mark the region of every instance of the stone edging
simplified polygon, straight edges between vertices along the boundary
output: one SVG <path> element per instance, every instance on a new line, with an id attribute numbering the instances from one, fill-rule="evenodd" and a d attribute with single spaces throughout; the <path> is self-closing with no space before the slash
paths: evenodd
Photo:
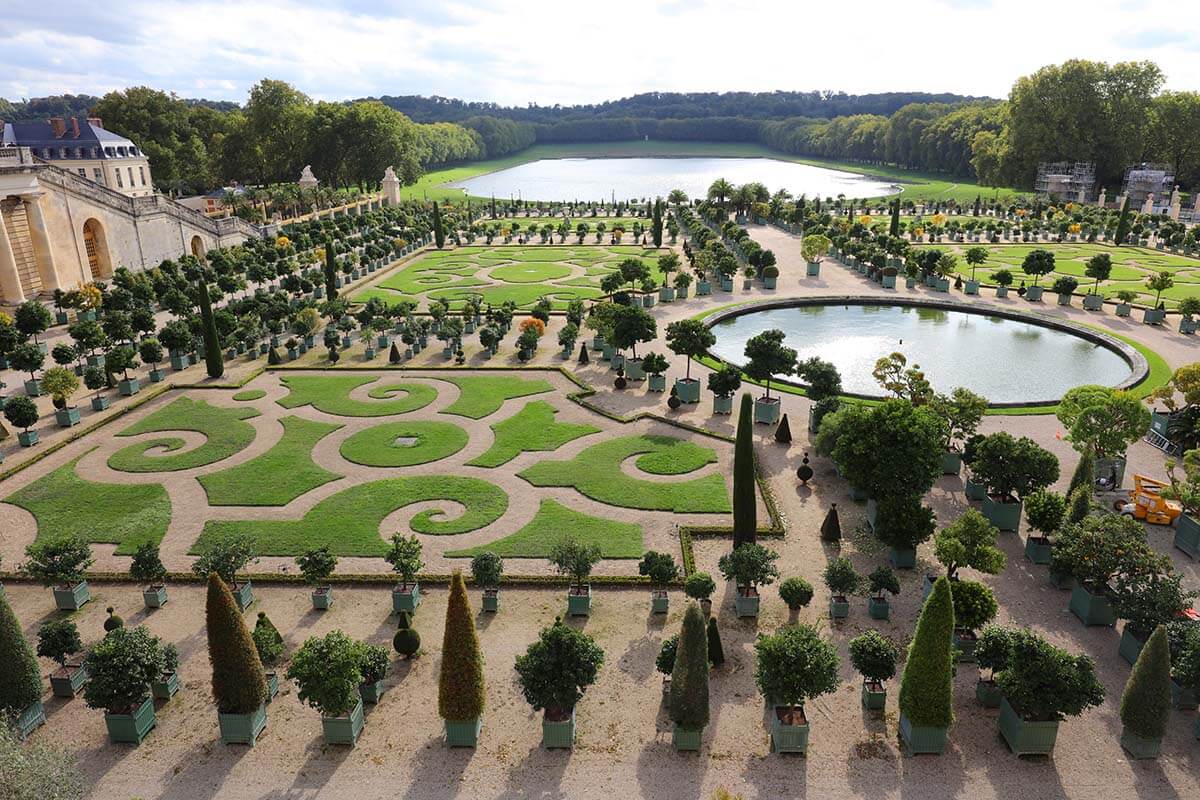
<path id="1" fill-rule="evenodd" d="M 990 315 L 1066 332 L 1115 352 L 1129 365 L 1131 372 L 1129 377 L 1114 388 L 1123 390 L 1130 389 L 1144 381 L 1149 375 L 1148 360 L 1133 346 L 1098 330 L 1054 317 L 1004 309 L 986 303 L 982 305 L 930 298 L 907 298 L 873 295 L 824 295 L 774 299 L 744 303 L 709 314 L 703 321 L 710 328 L 722 321 L 758 311 L 779 308 L 827 305 L 898 306 L 939 309 L 983 316 Z M 1049 407 L 1060 403 L 1060 399 L 990 403 L 991 408 Z M 882 396 L 844 392 L 845 397 L 878 401 Z M 777 380 L 783 384 L 803 388 L 803 384 L 785 380 Z M 720 362 L 720 358 L 710 351 L 706 355 Z"/>

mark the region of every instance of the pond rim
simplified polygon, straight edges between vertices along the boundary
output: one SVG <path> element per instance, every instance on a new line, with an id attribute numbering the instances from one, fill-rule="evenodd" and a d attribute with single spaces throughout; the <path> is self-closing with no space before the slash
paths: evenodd
<path id="1" fill-rule="evenodd" d="M 990 306 L 983 307 L 951 300 L 918 297 L 906 298 L 872 295 L 819 295 L 821 296 L 792 297 L 748 302 L 717 310 L 703 317 L 703 322 L 711 329 L 718 323 L 759 311 L 782 308 L 843 305 L 923 308 L 952 311 L 984 317 L 992 316 L 1061 331 L 1106 348 L 1120 356 L 1130 368 L 1130 375 L 1113 389 L 1128 390 L 1140 384 L 1149 377 L 1149 364 L 1145 356 L 1135 347 L 1101 331 L 1060 318 Z M 1014 401 L 989 403 L 988 408 L 1024 408 L 1057 406 L 1062 398 L 1048 400 Z M 842 397 L 874 401 L 886 400 L 886 396 L 843 392 Z M 772 383 L 807 389 L 807 384 L 785 379 L 772 379 Z M 710 350 L 705 355 L 719 363 L 727 363 Z"/>

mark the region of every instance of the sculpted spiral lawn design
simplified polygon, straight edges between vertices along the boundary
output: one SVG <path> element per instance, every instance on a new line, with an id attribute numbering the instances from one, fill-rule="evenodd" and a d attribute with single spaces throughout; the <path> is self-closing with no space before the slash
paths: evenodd
<path id="1" fill-rule="evenodd" d="M 461 395 L 449 406 L 442 413 L 480 419 L 497 411 L 506 400 L 553 391 L 553 386 L 544 379 L 526 379 L 513 376 L 455 376 L 439 378 L 457 386 Z"/>
<path id="2" fill-rule="evenodd" d="M 354 463 L 376 467 L 401 467 L 427 463 L 442 459 L 461 451 L 468 444 L 468 434 L 460 427 L 451 423 L 415 420 L 378 425 L 359 432 L 346 439 L 342 444 L 340 450 L 342 457 Z"/>
<path id="3" fill-rule="evenodd" d="M 694 471 L 717 460 L 715 452 L 687 441 L 665 436 L 635 436 L 619 438 L 591 446 L 569 461 L 542 461 L 517 474 L 537 487 L 571 487 L 596 501 L 620 507 L 681 513 L 729 513 L 732 509 L 727 486 L 723 475 L 713 474 L 691 480 L 674 482 L 641 480 L 622 472 L 621 465 L 628 458 L 639 456 L 634 465 L 643 472 L 661 475 L 679 475 Z"/>
<path id="4" fill-rule="evenodd" d="M 375 403 L 352 400 L 349 395 L 359 387 L 380 379 L 379 375 L 287 375 L 280 379 L 290 391 L 288 395 L 278 400 L 279 405 L 289 409 L 309 405 L 329 415 L 359 417 L 386 416 L 407 413 L 427 406 L 437 398 L 437 390 L 428 384 L 409 382 L 390 382 L 372 387 L 368 394 L 370 398 L 384 401 Z"/>
<path id="5" fill-rule="evenodd" d="M 449 501 L 462 506 L 462 510 L 454 508 L 424 510 L 412 517 L 407 526 L 414 532 L 432 535 L 447 535 L 469 532 L 490 524 L 502 516 L 508 508 L 508 496 L 498 487 L 482 480 L 451 475 L 423 475 L 374 481 L 348 488 L 318 503 L 301 520 L 209 520 L 192 552 L 202 552 L 212 541 L 233 535 L 250 535 L 254 540 L 257 553 L 266 556 L 297 555 L 319 546 L 329 546 L 335 554 L 343 556 L 380 556 L 388 550 L 386 540 L 393 531 L 380 531 L 380 524 L 392 512 L 415 503 L 430 501 Z"/>
<path id="6" fill-rule="evenodd" d="M 448 558 L 469 558 L 483 551 L 491 551 L 503 557 L 522 558 L 548 558 L 553 548 L 568 534 L 584 545 L 600 547 L 603 558 L 618 559 L 639 559 L 643 552 L 643 531 L 639 525 L 599 518 L 570 509 L 551 499 L 543 499 L 533 520 L 516 533 L 487 544 L 468 549 L 446 552 Z"/>
<path id="7" fill-rule="evenodd" d="M 281 440 L 267 452 L 240 465 L 199 477 L 199 481 L 205 490 L 210 504 L 216 506 L 242 505 L 247 506 L 283 506 L 313 489 L 341 477 L 318 466 L 312 460 L 312 451 L 319 441 L 343 426 L 290 416 L 279 420 L 285 430 Z"/>
<path id="8" fill-rule="evenodd" d="M 169 453 L 182 449 L 185 445 L 184 440 L 172 437 L 160 438 L 135 444 L 118 451 L 108 458 L 108 466 L 117 471 L 140 473 L 184 470 L 212 464 L 236 454 L 249 445 L 255 439 L 255 428 L 243 421 L 259 416 L 260 412 L 251 408 L 223 408 L 183 396 L 176 399 L 118 434 L 123 437 L 165 431 L 190 431 L 202 434 L 207 438 L 201 446 L 176 455 L 150 456 L 147 451 L 155 449 Z"/>
<path id="9" fill-rule="evenodd" d="M 552 451 L 577 438 L 599 432 L 599 428 L 589 425 L 581 425 L 555 422 L 556 408 L 543 401 L 532 401 L 516 414 L 491 426 L 495 436 L 495 441 L 489 450 L 467 463 L 473 466 L 493 468 L 503 465 L 525 451 Z"/>
<path id="10" fill-rule="evenodd" d="M 54 538 L 65 535 L 80 535 L 90 542 L 116 544 L 116 553 L 122 555 L 132 554 L 139 545 L 147 542 L 158 543 L 166 533 L 172 514 L 171 502 L 164 488 L 158 484 L 111 484 L 94 482 L 80 478 L 76 473 L 77 458 L 8 496 L 4 501 L 24 509 L 36 518 L 38 539 Z"/>

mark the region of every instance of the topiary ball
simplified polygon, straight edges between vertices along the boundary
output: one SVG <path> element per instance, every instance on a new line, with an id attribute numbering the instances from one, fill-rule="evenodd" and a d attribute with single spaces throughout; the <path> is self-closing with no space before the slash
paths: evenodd
<path id="1" fill-rule="evenodd" d="M 114 613 L 114 607 L 107 607 L 106 611 L 108 612 L 109 616 L 103 623 L 103 627 L 106 633 L 109 633 L 124 626 L 124 622 L 122 618 Z"/>
<path id="2" fill-rule="evenodd" d="M 421 642 L 419 633 L 411 627 L 411 615 L 407 612 L 401 612 L 399 618 L 398 629 L 393 639 L 393 646 L 397 653 L 406 658 L 411 658 L 419 651 Z"/>

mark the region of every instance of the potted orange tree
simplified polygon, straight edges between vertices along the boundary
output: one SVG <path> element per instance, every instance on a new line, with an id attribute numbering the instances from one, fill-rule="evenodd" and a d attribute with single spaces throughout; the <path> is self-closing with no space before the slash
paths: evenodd
<path id="1" fill-rule="evenodd" d="M 673 558 L 670 554 L 651 550 L 646 553 L 639 564 L 638 570 L 640 575 L 648 577 L 653 588 L 652 593 L 652 613 L 667 613 L 669 608 L 669 596 L 666 588 L 678 575 L 678 568 Z"/>
<path id="2" fill-rule="evenodd" d="M 94 562 L 89 543 L 80 536 L 68 534 L 35 542 L 26 547 L 27 562 L 22 567 L 22 571 L 48 588 L 52 587 L 57 608 L 66 611 L 76 611 L 91 599 L 89 586 L 83 572 Z"/>
<path id="3" fill-rule="evenodd" d="M 385 688 L 383 684 L 385 678 L 390 667 L 390 658 L 385 648 L 360 642 L 360 670 L 363 677 L 359 687 L 359 693 L 364 703 L 377 704 L 384 693 Z"/>
<path id="4" fill-rule="evenodd" d="M 51 674 L 50 679 L 53 694 L 57 697 L 74 698 L 87 680 L 87 673 L 81 663 L 68 663 L 69 658 L 81 651 L 83 647 L 79 632 L 74 622 L 69 620 L 53 620 L 43 623 L 39 629 L 37 652 L 38 656 L 49 658 L 58 663 L 59 667 Z"/>
<path id="5" fill-rule="evenodd" d="M 585 633 L 565 625 L 557 617 L 554 624 L 542 630 L 537 641 L 531 644 L 524 655 L 517 656 L 515 667 L 523 694 L 535 711 L 543 711 L 542 744 L 545 748 L 572 748 L 575 736 L 575 708 L 589 686 L 593 684 L 604 661 L 604 651 Z"/>
<path id="6" fill-rule="evenodd" d="M 417 580 L 417 574 L 423 566 L 421 559 L 421 544 L 415 534 L 407 538 L 396 532 L 392 537 L 390 549 L 384 558 L 400 577 L 400 582 L 392 588 L 392 603 L 393 611 L 414 613 L 420 603 L 420 589 Z"/>
<path id="7" fill-rule="evenodd" d="M 312 588 L 311 596 L 312 606 L 317 609 L 328 610 L 333 603 L 332 586 L 328 584 L 328 580 L 336 568 L 337 558 L 327 545 L 308 551 L 297 558 L 296 562 L 305 580 Z"/>
<path id="8" fill-rule="evenodd" d="M 567 536 L 551 549 L 550 560 L 560 574 L 569 576 L 571 582 L 568 589 L 568 614 L 574 616 L 589 616 L 592 596 L 590 585 L 587 580 L 596 564 L 601 560 L 602 550 L 596 545 L 585 545 L 572 537 Z"/>
<path id="9" fill-rule="evenodd" d="M 735 610 L 739 617 L 757 617 L 760 601 L 758 586 L 770 585 L 778 575 L 778 570 L 775 564 L 779 557 L 777 553 L 757 544 L 746 543 L 738 546 L 731 552 L 720 557 L 718 567 L 725 579 L 736 583 Z"/>
<path id="10" fill-rule="evenodd" d="M 363 702 L 359 690 L 362 681 L 360 644 L 340 631 L 334 631 L 322 637 L 310 637 L 295 651 L 286 676 L 297 684 L 299 700 L 321 713 L 324 741 L 329 744 L 355 745 L 364 727 Z"/>
<path id="11" fill-rule="evenodd" d="M 884 682 L 894 677 L 900 653 L 896 644 L 877 631 L 871 630 L 850 640 L 849 649 L 851 662 L 854 667 L 863 677 L 861 702 L 864 709 L 871 710 L 883 710 L 886 705 L 886 690 Z"/>
<path id="12" fill-rule="evenodd" d="M 132 578 L 143 585 L 142 594 L 146 608 L 161 608 L 168 600 L 165 582 L 167 571 L 161 560 L 158 543 L 145 542 L 139 545 L 132 558 L 130 572 Z"/>
<path id="13" fill-rule="evenodd" d="M 83 664 L 90 678 L 84 688 L 85 701 L 90 708 L 105 710 L 105 720 L 110 742 L 140 744 L 156 724 L 155 711 L 150 686 L 162 674 L 164 663 L 162 643 L 142 626 L 133 628 L 121 627 L 111 631 L 87 651 Z"/>
<path id="14" fill-rule="evenodd" d="M 481 602 L 483 611 L 493 613 L 498 612 L 499 600 L 499 587 L 503 574 L 503 561 L 499 555 L 492 551 L 484 551 L 477 554 L 472 558 L 471 565 L 473 580 L 476 585 L 482 587 L 482 593 Z"/>
<path id="15" fill-rule="evenodd" d="M 836 649 L 832 643 L 822 637 L 813 625 L 800 624 L 787 627 L 775 634 L 759 636 L 755 643 L 757 660 L 755 675 L 756 684 L 772 710 L 770 719 L 772 752 L 807 753 L 810 729 L 804 706 L 807 701 L 836 690 L 839 682 L 839 662 Z"/>
<path id="16" fill-rule="evenodd" d="M 219 539 L 213 542 L 206 548 L 192 565 L 192 572 L 197 575 L 206 579 L 211 573 L 215 573 L 221 578 L 232 593 L 240 611 L 244 612 L 254 601 L 251 581 L 248 578 L 242 581 L 237 581 L 237 573 L 251 563 L 256 563 L 258 559 L 254 551 L 254 540 L 248 536 L 240 535 Z"/>

